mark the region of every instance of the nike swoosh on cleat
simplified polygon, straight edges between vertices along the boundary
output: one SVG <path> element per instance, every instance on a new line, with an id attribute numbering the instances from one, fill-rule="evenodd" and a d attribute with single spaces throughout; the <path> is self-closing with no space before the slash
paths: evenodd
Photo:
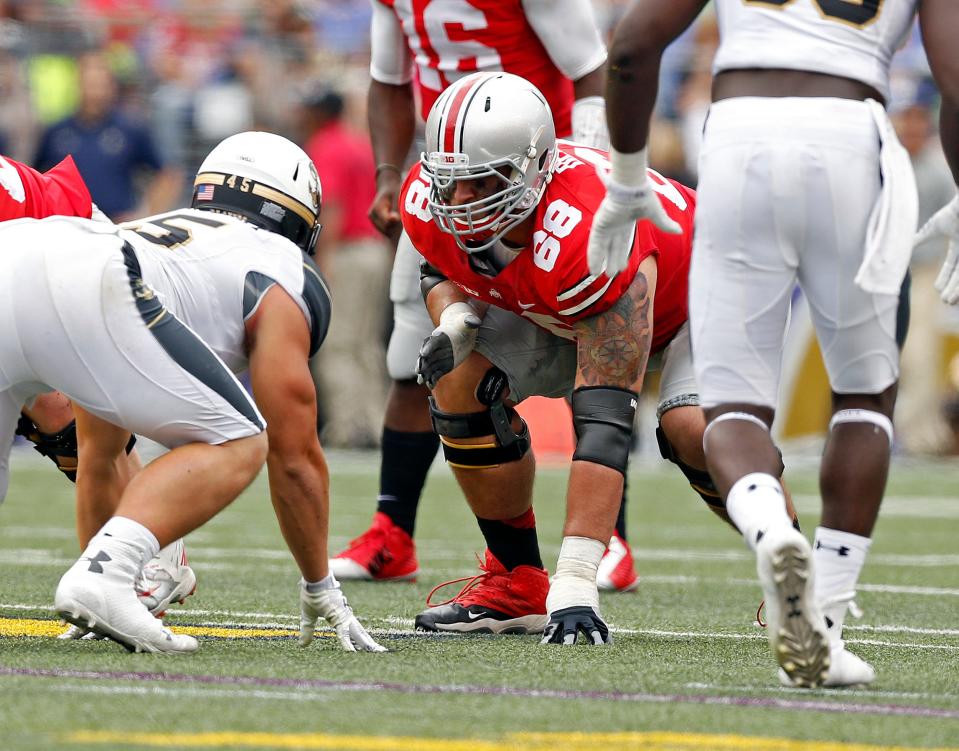
<path id="1" fill-rule="evenodd" d="M 474 620 L 481 617 L 486 614 L 481 612 L 479 613 L 475 613 L 469 610 L 468 610 L 466 614 L 472 620 Z"/>

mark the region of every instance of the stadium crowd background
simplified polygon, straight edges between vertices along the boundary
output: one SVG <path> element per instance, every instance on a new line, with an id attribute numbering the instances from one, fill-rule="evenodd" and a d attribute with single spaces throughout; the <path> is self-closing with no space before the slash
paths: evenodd
<path id="1" fill-rule="evenodd" d="M 318 260 L 328 269 L 333 257 L 374 234 L 363 215 L 372 196 L 372 160 L 365 123 L 365 97 L 368 84 L 370 0 L 0 0 L 0 152 L 43 169 L 70 140 L 63 135 L 64 122 L 86 107 L 98 117 L 119 117 L 137 143 L 120 165 L 111 164 L 110 138 L 100 138 L 93 146 L 102 150 L 102 159 L 78 162 L 95 200 L 116 221 L 189 204 L 192 176 L 205 153 L 225 136 L 256 128 L 281 133 L 310 150 L 321 149 L 326 129 L 336 126 L 341 165 L 316 160 L 324 189 L 324 203 L 342 201 L 347 226 L 327 235 Z M 932 285 L 944 249 L 933 246 L 918 248 L 913 260 L 912 321 L 904 356 L 897 420 L 897 449 L 908 454 L 959 454 L 959 316 L 940 303 Z M 710 63 L 718 38 L 714 19 L 707 13 L 668 50 L 663 62 L 657 114 L 651 136 L 652 167 L 694 187 L 699 138 L 709 103 Z M 935 137 L 937 97 L 917 31 L 894 59 L 891 112 L 901 139 L 912 156 L 920 192 L 920 222 L 949 200 L 955 189 Z M 365 429 L 323 436 L 329 446 L 371 447 L 377 440 L 387 377 L 383 371 L 382 399 L 366 396 Z M 599 26 L 609 35 L 628 0 L 594 0 Z M 391 259 L 385 243 L 379 268 L 363 272 L 385 278 Z M 390 323 L 384 286 L 381 311 L 372 311 L 385 330 Z M 327 393 L 324 402 L 357 400 Z"/>

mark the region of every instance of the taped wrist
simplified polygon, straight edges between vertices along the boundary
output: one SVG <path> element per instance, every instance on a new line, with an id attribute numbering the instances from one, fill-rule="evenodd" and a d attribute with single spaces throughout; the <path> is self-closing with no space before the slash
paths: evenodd
<path id="1" fill-rule="evenodd" d="M 547 600 L 547 611 L 552 613 L 567 607 L 588 606 L 599 612 L 599 600 L 596 579 L 599 564 L 607 546 L 602 542 L 591 538 L 572 536 L 568 536 L 563 539 L 555 573 L 552 578 Z"/>
<path id="2" fill-rule="evenodd" d="M 647 148 L 645 147 L 639 151 L 628 153 L 620 152 L 612 147 L 609 152 L 611 167 L 610 181 L 626 189 L 634 189 L 641 188 L 645 190 L 648 181 L 647 174 L 648 163 Z"/>
<path id="3" fill-rule="evenodd" d="M 572 399 L 573 420 L 577 441 L 573 459 L 588 461 L 615 469 L 625 476 L 628 462 L 633 426 L 638 399 L 634 392 L 621 388 L 605 387 L 580 387 L 573 392 Z"/>

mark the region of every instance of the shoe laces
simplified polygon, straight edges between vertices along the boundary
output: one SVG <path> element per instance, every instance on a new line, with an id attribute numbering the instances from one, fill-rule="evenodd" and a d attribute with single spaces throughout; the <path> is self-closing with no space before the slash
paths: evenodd
<path id="1" fill-rule="evenodd" d="M 823 609 L 844 602 L 847 604 L 849 614 L 856 620 L 863 618 L 863 612 L 854 599 L 856 593 L 851 591 L 836 595 L 825 600 L 822 604 Z M 756 619 L 760 627 L 766 628 L 767 624 L 762 615 L 765 605 L 765 600 L 762 600 L 758 608 L 756 614 Z"/>
<path id="2" fill-rule="evenodd" d="M 853 589 L 833 596 L 823 601 L 822 606 L 823 610 L 832 606 L 845 603 L 849 614 L 856 620 L 863 618 L 863 611 L 858 605 L 855 600 L 856 593 Z"/>
<path id="3" fill-rule="evenodd" d="M 434 587 L 427 596 L 426 601 L 427 607 L 437 607 L 460 601 L 473 590 L 488 584 L 491 579 L 509 576 L 502 572 L 494 572 L 489 568 L 487 563 L 476 556 L 481 573 L 472 576 L 462 577 L 444 582 Z M 438 590 L 461 582 L 466 582 L 457 595 L 445 601 L 438 603 L 432 603 L 431 598 Z"/>

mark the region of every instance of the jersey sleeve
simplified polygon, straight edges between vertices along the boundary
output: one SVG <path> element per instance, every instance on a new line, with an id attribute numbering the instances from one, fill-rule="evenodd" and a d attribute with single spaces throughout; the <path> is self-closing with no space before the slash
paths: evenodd
<path id="1" fill-rule="evenodd" d="M 92 201 L 88 190 L 72 158 L 68 157 L 46 172 L 42 173 L 28 166 L 10 159 L 0 157 L 0 221 L 28 217 L 38 219 L 56 215 L 90 218 L 92 211 Z"/>
<path id="2" fill-rule="evenodd" d="M 598 69 L 606 61 L 607 53 L 598 28 L 591 3 L 587 0 L 521 0 L 526 18 L 545 48 L 550 58 L 563 75 L 573 82 Z"/>
<path id="3" fill-rule="evenodd" d="M 371 0 L 372 9 L 371 24 L 371 50 L 370 73 L 372 79 L 380 83 L 392 85 L 403 85 L 411 82 L 413 75 L 413 60 L 401 24 L 393 9 L 380 0 Z"/>

